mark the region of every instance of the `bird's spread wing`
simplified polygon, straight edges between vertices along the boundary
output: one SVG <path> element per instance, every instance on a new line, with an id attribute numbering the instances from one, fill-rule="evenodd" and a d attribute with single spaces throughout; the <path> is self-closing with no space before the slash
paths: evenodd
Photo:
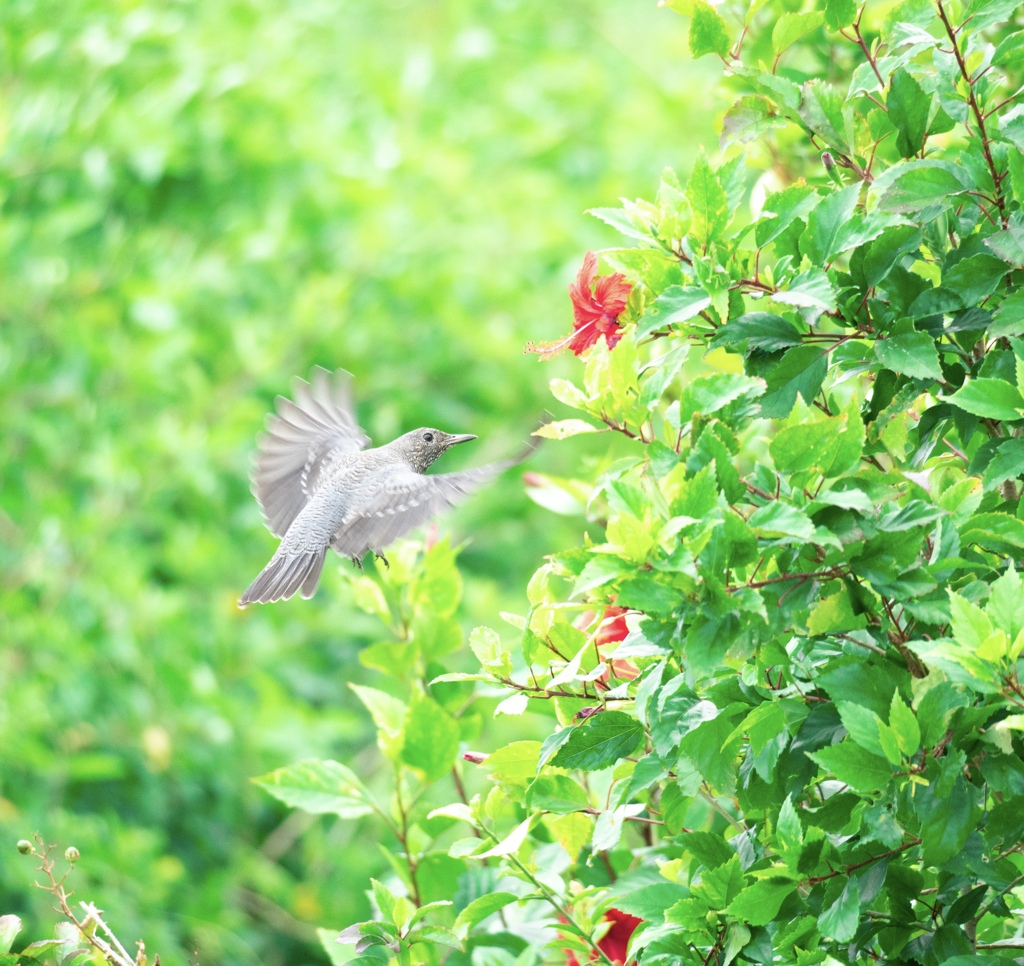
<path id="1" fill-rule="evenodd" d="M 355 420 L 350 388 L 351 376 L 342 369 L 331 373 L 319 366 L 312 370 L 310 382 L 297 378 L 293 385 L 293 401 L 278 396 L 276 403 L 277 413 L 267 417 L 267 432 L 260 437 L 252 477 L 252 489 L 261 507 L 268 528 L 277 536 L 283 536 L 325 473 L 339 459 L 361 450 L 369 441 Z"/>
<path id="2" fill-rule="evenodd" d="M 396 470 L 392 468 L 381 474 L 379 485 L 372 490 L 373 495 L 363 504 L 353 508 L 353 515 L 343 523 L 331 541 L 332 548 L 345 556 L 360 556 L 368 549 L 381 550 L 408 531 L 424 524 L 435 515 L 455 505 L 470 493 L 525 457 L 525 453 L 520 457 L 481 467 L 448 474 L 422 475 L 410 469 Z"/>

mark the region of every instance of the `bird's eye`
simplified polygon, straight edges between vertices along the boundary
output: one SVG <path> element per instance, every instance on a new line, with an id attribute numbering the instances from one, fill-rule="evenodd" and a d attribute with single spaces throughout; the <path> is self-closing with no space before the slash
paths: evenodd
<path id="1" fill-rule="evenodd" d="M 427 442 L 433 442 L 434 436 L 432 433 L 428 432 L 423 435 L 423 439 Z"/>

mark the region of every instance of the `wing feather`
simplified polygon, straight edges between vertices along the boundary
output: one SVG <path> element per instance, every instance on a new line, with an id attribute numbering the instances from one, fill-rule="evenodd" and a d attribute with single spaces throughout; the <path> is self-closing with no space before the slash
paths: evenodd
<path id="1" fill-rule="evenodd" d="M 338 460 L 361 450 L 369 441 L 356 421 L 353 411 L 350 374 L 340 369 L 332 373 L 320 367 L 313 367 L 309 382 L 297 378 L 293 384 L 293 400 L 277 397 L 276 413 L 268 417 L 266 432 L 259 439 L 252 477 L 252 489 L 261 507 L 267 527 L 277 536 L 283 536 L 329 468 Z"/>
<path id="2" fill-rule="evenodd" d="M 381 550 L 409 531 L 428 522 L 432 517 L 457 504 L 476 489 L 522 459 L 518 457 L 491 465 L 448 474 L 426 475 L 416 473 L 410 468 L 398 472 L 393 466 L 381 473 L 379 484 L 369 489 L 372 494 L 369 500 L 356 507 L 332 538 L 331 545 L 338 553 L 348 556 L 360 556 L 368 550 Z"/>

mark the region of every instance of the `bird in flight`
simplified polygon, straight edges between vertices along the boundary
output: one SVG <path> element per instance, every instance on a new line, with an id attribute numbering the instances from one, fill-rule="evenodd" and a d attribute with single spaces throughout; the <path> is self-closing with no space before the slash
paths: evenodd
<path id="1" fill-rule="evenodd" d="M 317 588 L 328 547 L 351 559 L 358 568 L 367 550 L 388 564 L 383 550 L 397 538 L 427 521 L 526 456 L 532 447 L 514 459 L 449 474 L 425 475 L 425 470 L 451 447 L 477 438 L 470 434 L 450 434 L 434 428 L 419 428 L 377 448 L 366 448 L 370 441 L 356 422 L 351 393 L 351 375 L 340 368 L 333 373 L 315 366 L 309 381 L 294 379 L 292 399 L 276 398 L 276 413 L 268 416 L 266 433 L 260 435 L 252 476 L 252 490 L 260 506 L 268 529 L 282 540 L 271 560 L 240 598 L 239 606 L 289 599 L 299 590 L 303 598 L 311 598 Z"/>

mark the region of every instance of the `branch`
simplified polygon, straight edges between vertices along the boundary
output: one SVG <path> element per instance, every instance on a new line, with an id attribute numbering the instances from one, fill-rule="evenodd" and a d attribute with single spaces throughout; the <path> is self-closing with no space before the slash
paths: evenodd
<path id="1" fill-rule="evenodd" d="M 1001 188 L 1002 177 L 997 171 L 991 149 L 990 139 L 985 128 L 985 117 L 978 104 L 973 81 L 967 68 L 956 38 L 956 32 L 949 20 L 943 4 L 943 0 L 935 0 L 939 17 L 951 42 L 952 50 L 967 88 L 969 106 L 975 118 L 984 157 L 994 185 L 995 201 L 1004 227 L 1008 227 L 1008 216 Z"/>

